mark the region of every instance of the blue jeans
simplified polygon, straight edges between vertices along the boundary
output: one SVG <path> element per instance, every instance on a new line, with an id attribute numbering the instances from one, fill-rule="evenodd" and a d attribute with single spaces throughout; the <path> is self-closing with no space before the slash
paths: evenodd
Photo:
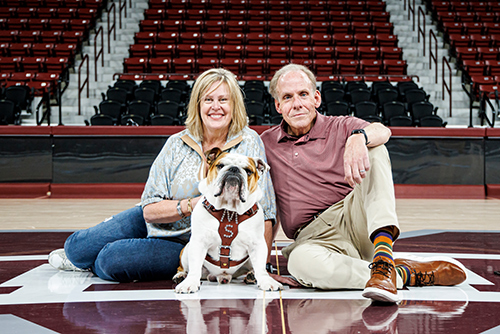
<path id="1" fill-rule="evenodd" d="M 103 279 L 121 282 L 144 281 L 171 279 L 176 272 L 179 264 L 179 256 L 184 244 L 176 240 L 165 238 L 147 238 L 147 232 L 146 223 L 143 217 L 143 211 L 141 207 L 134 207 L 116 215 L 91 228 L 78 231 L 69 236 L 64 246 L 67 257 L 74 265 L 80 268 L 90 269 L 98 276 Z"/>

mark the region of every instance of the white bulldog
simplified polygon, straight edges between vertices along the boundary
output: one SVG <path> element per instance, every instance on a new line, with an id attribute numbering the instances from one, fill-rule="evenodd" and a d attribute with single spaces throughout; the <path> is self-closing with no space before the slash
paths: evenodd
<path id="1" fill-rule="evenodd" d="M 193 210 L 191 218 L 191 238 L 181 254 L 181 265 L 178 272 L 173 279 L 178 284 L 175 289 L 176 293 L 193 293 L 199 290 L 201 278 L 207 278 L 211 281 L 217 280 L 220 284 L 229 283 L 231 279 L 247 273 L 253 268 L 259 288 L 263 290 L 275 290 L 282 289 L 282 285 L 269 276 L 265 268 L 267 257 L 267 247 L 264 235 L 264 217 L 263 210 L 258 202 L 262 196 L 262 192 L 257 182 L 261 175 L 269 170 L 269 166 L 260 158 L 253 158 L 237 154 L 231 154 L 216 148 L 207 153 L 207 159 L 209 166 L 207 177 L 199 183 L 199 189 L 203 195 Z"/>

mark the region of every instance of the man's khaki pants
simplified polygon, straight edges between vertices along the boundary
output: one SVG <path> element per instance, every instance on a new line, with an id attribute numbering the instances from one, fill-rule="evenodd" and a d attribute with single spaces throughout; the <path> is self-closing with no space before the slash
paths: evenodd
<path id="1" fill-rule="evenodd" d="M 374 231 L 383 227 L 394 226 L 395 240 L 399 234 L 399 227 L 395 207 L 395 200 L 390 159 L 386 147 L 382 145 L 369 150 L 370 168 L 361 184 L 355 186 L 354 190 L 343 199 L 330 207 L 301 231 L 292 244 L 282 250 L 283 255 L 288 259 L 288 271 L 304 286 L 328 290 L 333 289 L 363 289 L 370 276 L 370 271 L 368 267 L 373 258 L 374 247 L 370 237 Z M 398 276 L 398 288 L 402 288 L 402 281 Z"/>

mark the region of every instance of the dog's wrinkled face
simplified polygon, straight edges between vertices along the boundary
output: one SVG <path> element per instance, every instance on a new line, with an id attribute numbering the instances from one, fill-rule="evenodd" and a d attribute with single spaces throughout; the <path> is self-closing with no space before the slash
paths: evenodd
<path id="1" fill-rule="evenodd" d="M 256 193 L 258 189 L 258 181 L 260 176 L 270 168 L 262 159 L 249 157 L 237 154 L 231 154 L 226 152 L 222 152 L 218 149 L 213 149 L 207 155 L 207 159 L 209 166 L 207 177 L 205 181 L 208 188 L 210 188 L 210 194 L 204 194 L 208 197 L 212 196 L 222 203 L 226 202 L 231 203 L 236 206 L 238 202 L 245 203 L 250 195 Z"/>

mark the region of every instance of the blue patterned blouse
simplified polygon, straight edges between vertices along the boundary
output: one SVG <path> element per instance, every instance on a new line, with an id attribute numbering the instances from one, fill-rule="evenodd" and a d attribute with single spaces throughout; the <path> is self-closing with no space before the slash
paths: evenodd
<path id="1" fill-rule="evenodd" d="M 152 203 L 160 202 L 165 199 L 176 200 L 199 196 L 198 184 L 204 177 L 204 159 L 202 155 L 202 144 L 192 136 L 187 129 L 169 137 L 153 164 L 150 171 L 141 200 L 142 207 Z M 246 126 L 240 133 L 228 139 L 222 150 L 232 153 L 237 153 L 252 157 L 259 157 L 267 161 L 264 146 L 258 134 Z M 148 237 L 176 237 L 188 241 L 190 234 L 190 217 L 186 217 L 175 222 L 164 224 L 147 224 Z M 275 196 L 270 173 L 266 173 L 259 179 L 259 184 L 263 192 L 263 197 L 260 201 L 266 220 L 275 220 L 276 215 Z"/>

